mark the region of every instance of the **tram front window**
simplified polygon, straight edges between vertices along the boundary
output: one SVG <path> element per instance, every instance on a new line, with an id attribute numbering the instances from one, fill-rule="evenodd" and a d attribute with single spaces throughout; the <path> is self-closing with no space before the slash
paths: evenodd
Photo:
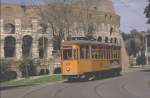
<path id="1" fill-rule="evenodd" d="M 69 60 L 73 59 L 72 56 L 72 49 L 64 49 L 63 52 L 63 59 L 65 60 Z"/>

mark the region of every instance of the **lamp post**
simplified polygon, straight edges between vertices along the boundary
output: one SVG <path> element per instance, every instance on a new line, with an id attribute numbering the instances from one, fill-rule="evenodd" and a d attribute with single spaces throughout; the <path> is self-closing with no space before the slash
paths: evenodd
<path id="1" fill-rule="evenodd" d="M 145 36 L 145 43 L 146 45 L 145 49 L 146 47 L 145 51 L 146 61 L 146 65 L 149 66 L 148 55 L 148 38 L 149 37 Z"/>

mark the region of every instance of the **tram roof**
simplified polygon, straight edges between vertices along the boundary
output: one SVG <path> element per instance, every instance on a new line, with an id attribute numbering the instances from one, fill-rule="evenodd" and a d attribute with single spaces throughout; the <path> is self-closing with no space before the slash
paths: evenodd
<path id="1" fill-rule="evenodd" d="M 62 42 L 62 45 L 67 45 L 76 44 L 85 45 L 89 44 L 94 45 L 102 45 L 115 46 L 122 46 L 120 44 L 114 43 L 108 43 L 102 42 L 94 41 L 80 40 L 73 40 L 69 41 L 66 41 Z"/>

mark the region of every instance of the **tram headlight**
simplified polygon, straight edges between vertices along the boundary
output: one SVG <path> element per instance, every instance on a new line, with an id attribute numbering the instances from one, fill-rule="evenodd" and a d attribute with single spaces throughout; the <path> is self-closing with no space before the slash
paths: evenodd
<path id="1" fill-rule="evenodd" d="M 67 66 L 66 71 L 70 71 L 70 68 L 68 67 Z"/>

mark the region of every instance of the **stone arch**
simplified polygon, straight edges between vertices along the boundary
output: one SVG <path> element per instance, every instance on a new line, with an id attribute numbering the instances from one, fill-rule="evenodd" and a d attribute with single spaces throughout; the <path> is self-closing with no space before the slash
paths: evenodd
<path id="1" fill-rule="evenodd" d="M 48 69 L 40 69 L 39 75 L 45 75 L 50 73 L 50 70 Z"/>
<path id="2" fill-rule="evenodd" d="M 14 34 L 15 32 L 15 25 L 11 23 L 8 23 L 4 25 L 4 32 L 8 34 Z"/>
<path id="3" fill-rule="evenodd" d="M 113 38 L 110 38 L 110 43 L 113 43 Z"/>
<path id="4" fill-rule="evenodd" d="M 33 38 L 31 36 L 27 35 L 25 35 L 22 40 L 22 56 L 24 57 L 28 57 L 32 55 L 32 44 Z"/>
<path id="5" fill-rule="evenodd" d="M 5 58 L 11 57 L 15 57 L 16 51 L 16 39 L 15 38 L 11 36 L 7 36 L 4 40 L 4 52 Z"/>
<path id="6" fill-rule="evenodd" d="M 118 43 L 118 39 L 116 38 L 114 38 L 114 43 Z"/>
<path id="7" fill-rule="evenodd" d="M 102 42 L 102 37 L 100 35 L 97 40 L 97 41 Z"/>
<path id="8" fill-rule="evenodd" d="M 40 36 L 38 45 L 39 49 L 39 56 L 42 60 L 44 57 L 47 57 L 48 45 L 48 38 L 44 37 L 41 37 Z"/>
<path id="9" fill-rule="evenodd" d="M 108 43 L 109 38 L 107 37 L 105 37 L 105 43 Z"/>

